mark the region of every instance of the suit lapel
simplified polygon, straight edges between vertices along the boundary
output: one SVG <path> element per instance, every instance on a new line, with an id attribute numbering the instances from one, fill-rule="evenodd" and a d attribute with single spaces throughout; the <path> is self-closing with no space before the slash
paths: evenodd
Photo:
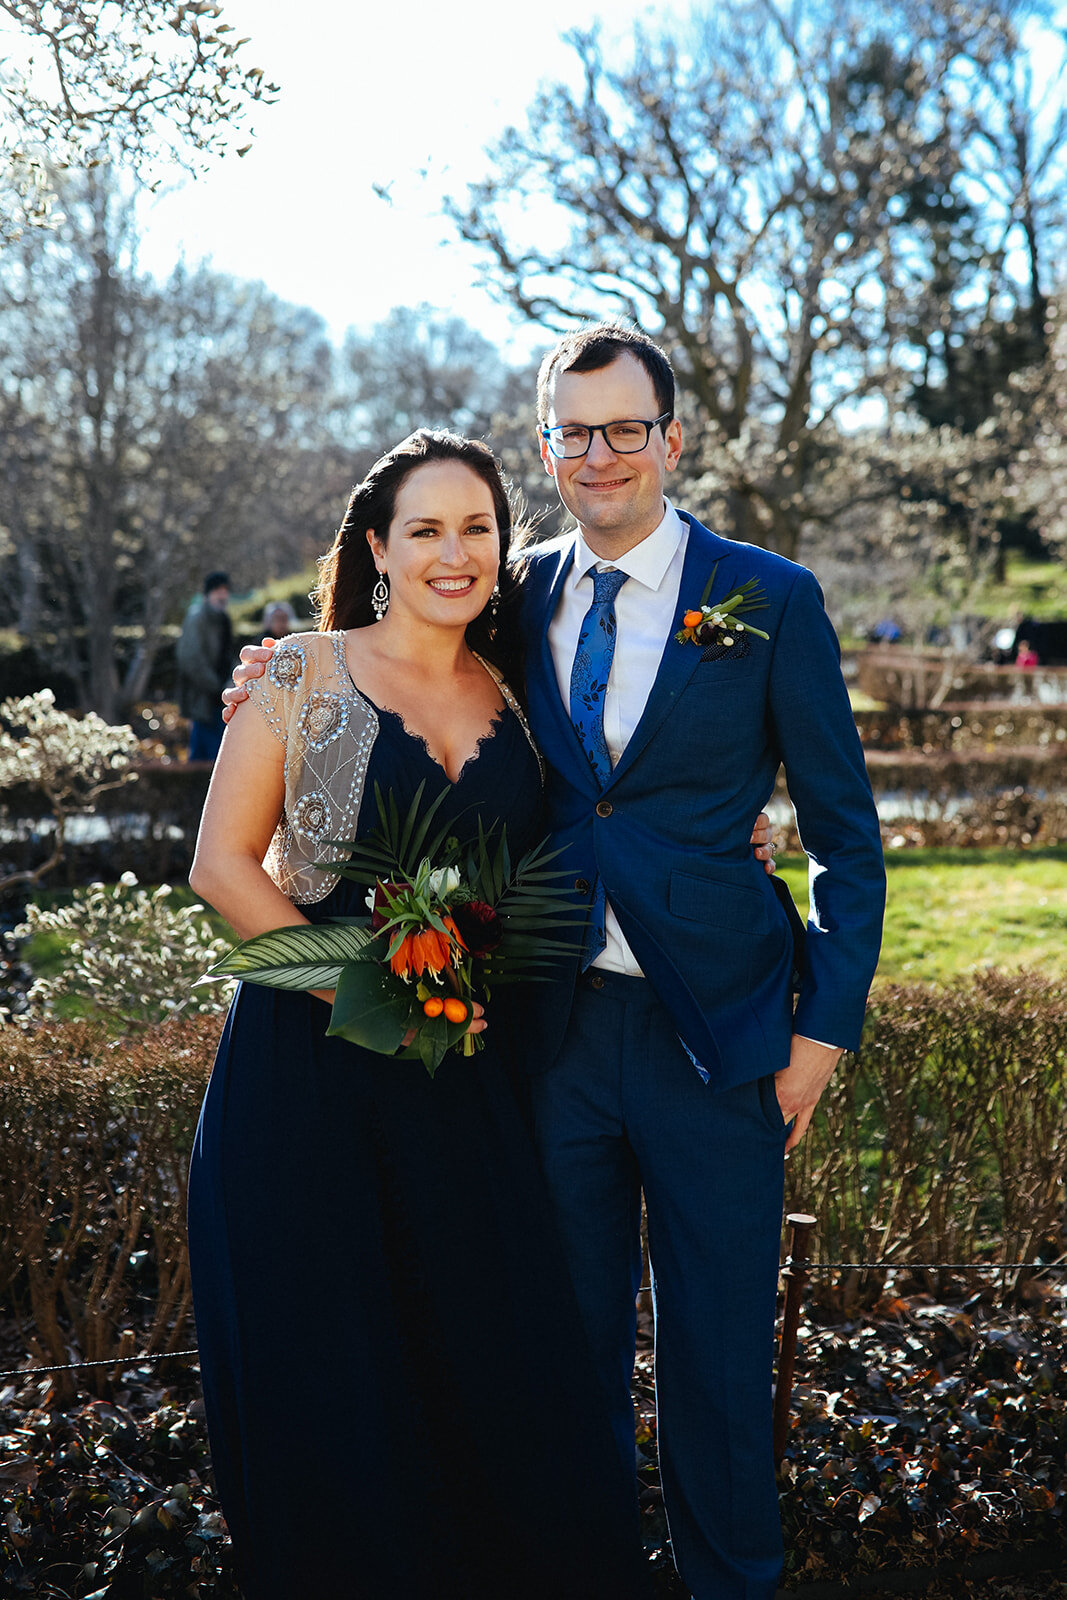
<path id="1" fill-rule="evenodd" d="M 611 782 L 624 775 L 665 720 L 701 660 L 702 651 L 691 643 L 679 644 L 673 636 L 680 627 L 682 611 L 698 604 L 715 563 L 721 562 L 715 585 L 716 595 L 728 593 L 729 572 L 728 559 L 735 547 L 728 541 L 712 533 L 685 511 L 678 514 L 688 523 L 689 532 L 675 615 L 664 649 L 659 668 L 643 712 L 620 760 L 613 772 Z"/>
<path id="2" fill-rule="evenodd" d="M 599 785 L 561 695 L 549 638 L 549 628 L 559 602 L 564 582 L 573 567 L 575 548 L 572 540 L 555 564 L 555 570 L 543 578 L 537 569 L 529 581 L 542 583 L 544 587 L 533 595 L 529 613 L 527 686 L 532 714 L 536 704 L 540 709 L 532 723 L 535 736 L 552 764 L 580 786 L 599 793 Z M 538 566 L 552 568 L 553 562 L 544 559 Z"/>

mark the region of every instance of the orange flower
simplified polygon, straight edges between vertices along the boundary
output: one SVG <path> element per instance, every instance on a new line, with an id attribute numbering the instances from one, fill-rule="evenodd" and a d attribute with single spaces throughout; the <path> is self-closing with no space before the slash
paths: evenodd
<path id="1" fill-rule="evenodd" d="M 425 928 L 406 935 L 390 961 L 391 970 L 398 976 L 405 978 L 412 974 L 420 976 L 427 971 L 439 973 L 451 964 L 452 941 L 465 948 L 453 921 L 450 917 L 444 917 L 443 921 L 448 933 L 442 933 L 435 929 Z"/>

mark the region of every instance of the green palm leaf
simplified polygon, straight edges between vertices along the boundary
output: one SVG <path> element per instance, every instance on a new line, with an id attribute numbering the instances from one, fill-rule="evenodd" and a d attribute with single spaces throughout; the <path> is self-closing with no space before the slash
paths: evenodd
<path id="1" fill-rule="evenodd" d="M 346 963 L 380 960 L 383 952 L 381 939 L 365 924 L 335 922 L 321 925 L 297 925 L 278 928 L 242 941 L 210 968 L 206 978 L 234 976 L 270 987 L 294 990 L 335 987 Z"/>

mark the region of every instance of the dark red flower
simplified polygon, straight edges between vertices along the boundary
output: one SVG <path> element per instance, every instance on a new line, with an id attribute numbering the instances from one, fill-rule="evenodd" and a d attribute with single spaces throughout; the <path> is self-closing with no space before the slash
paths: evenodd
<path id="1" fill-rule="evenodd" d="M 492 907 L 484 902 L 472 901 L 453 906 L 452 915 L 463 942 L 472 957 L 483 958 L 500 944 L 503 934 L 503 926 L 500 918 Z"/>

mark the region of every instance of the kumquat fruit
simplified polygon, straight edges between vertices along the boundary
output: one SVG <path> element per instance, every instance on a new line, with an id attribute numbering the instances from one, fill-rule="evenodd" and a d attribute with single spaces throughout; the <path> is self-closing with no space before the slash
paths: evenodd
<path id="1" fill-rule="evenodd" d="M 689 610 L 684 613 L 683 620 L 683 625 L 687 628 L 695 628 L 700 625 L 703 620 L 703 615 L 701 611 L 697 610 Z"/>
<path id="2" fill-rule="evenodd" d="M 424 1014 L 431 1019 L 440 1016 L 445 1009 L 445 1003 L 443 999 L 435 996 L 431 996 L 424 1001 L 423 1006 Z"/>
<path id="3" fill-rule="evenodd" d="M 455 1024 L 464 1022 L 469 1014 L 468 1006 L 462 999 L 450 997 L 443 1001 L 443 1010 L 446 1020 Z"/>

